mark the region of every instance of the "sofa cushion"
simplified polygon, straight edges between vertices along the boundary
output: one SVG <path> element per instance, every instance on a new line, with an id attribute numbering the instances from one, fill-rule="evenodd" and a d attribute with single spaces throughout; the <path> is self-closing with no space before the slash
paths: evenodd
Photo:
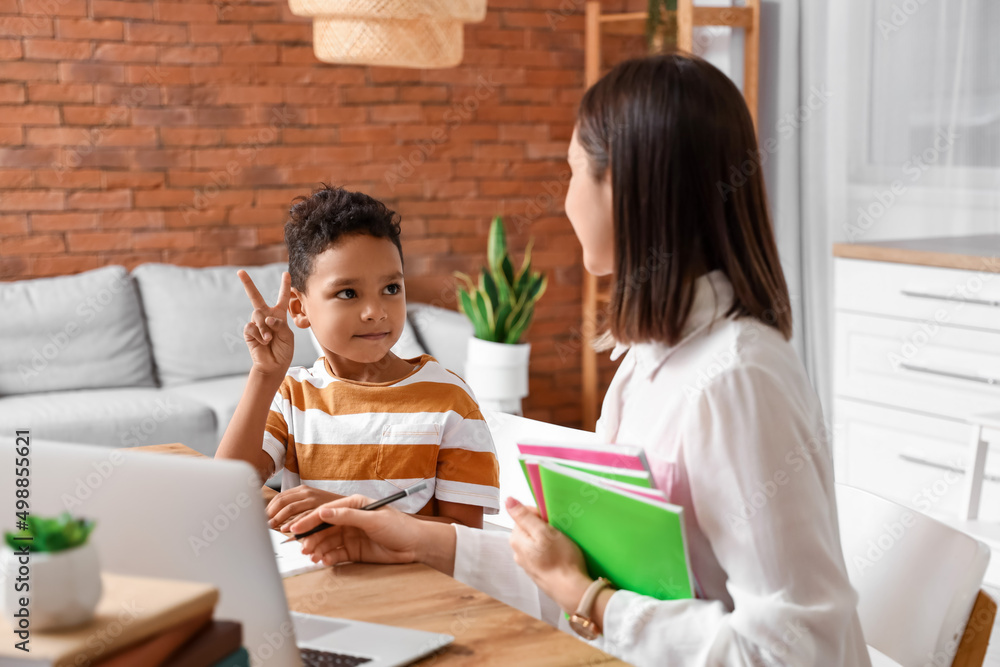
<path id="1" fill-rule="evenodd" d="M 213 413 L 216 426 L 215 433 L 216 441 L 220 442 L 240 400 L 247 378 L 246 374 L 237 375 L 198 381 L 170 387 L 163 389 L 167 394 L 195 401 L 206 405 Z"/>
<path id="2" fill-rule="evenodd" d="M 288 268 L 284 262 L 260 266 L 227 266 L 196 268 L 151 263 L 141 265 L 133 271 L 141 296 L 157 374 L 163 387 L 248 372 L 253 364 L 243 336 L 243 329 L 253 309 L 237 274 L 237 269 L 244 268 L 269 304 L 273 304 L 280 286 L 281 274 Z M 307 330 L 300 329 L 288 319 L 295 338 L 293 365 L 311 365 L 316 358 Z"/>
<path id="3" fill-rule="evenodd" d="M 412 323 L 408 312 L 400 337 L 391 349 L 393 353 L 402 358 L 407 359 L 418 357 L 424 354 L 428 353 L 417 336 Z"/>
<path id="4" fill-rule="evenodd" d="M 463 377 L 469 338 L 473 336 L 473 326 L 463 314 L 455 311 L 424 303 L 414 303 L 407 306 L 408 319 L 421 346 L 447 369 Z"/>
<path id="5" fill-rule="evenodd" d="M 0 395 L 14 395 L 72 389 L 155 385 L 147 337 L 135 284 L 122 266 L 110 266 L 74 275 L 0 283 Z"/>
<path id="6" fill-rule="evenodd" d="M 125 447 L 180 442 L 208 455 L 212 455 L 217 446 L 215 417 L 210 407 L 193 399 L 168 393 L 161 388 L 124 388 L 40 393 L 28 396 L 12 396 L 0 398 L 0 432 L 12 433 L 16 429 L 30 429 L 33 438 L 118 447 Z"/>
<path id="7" fill-rule="evenodd" d="M 241 375 L 199 381 L 169 388 L 163 391 L 205 404 L 212 410 L 216 425 L 215 438 L 220 442 L 240 400 L 246 381 L 246 375 Z M 275 490 L 280 491 L 283 474 L 283 469 L 278 469 L 266 484 Z M 212 448 L 213 455 L 216 448 Z"/>

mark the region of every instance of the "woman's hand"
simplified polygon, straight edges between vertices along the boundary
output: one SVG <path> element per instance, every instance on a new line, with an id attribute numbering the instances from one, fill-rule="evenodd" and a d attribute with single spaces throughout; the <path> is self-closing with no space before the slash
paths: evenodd
<path id="1" fill-rule="evenodd" d="M 287 526 L 283 525 L 292 519 L 324 504 L 345 497 L 342 495 L 318 489 L 302 484 L 296 487 L 279 493 L 271 499 L 266 508 L 270 527 L 287 533 Z"/>
<path id="2" fill-rule="evenodd" d="M 454 569 L 455 533 L 452 525 L 420 521 L 389 506 L 367 512 L 360 509 L 373 501 L 361 495 L 353 495 L 323 505 L 288 526 L 295 533 L 304 533 L 324 521 L 333 526 L 301 540 L 303 553 L 312 556 L 312 561 L 331 565 L 344 562 L 393 563 L 424 562 L 448 574 Z"/>
<path id="3" fill-rule="evenodd" d="M 244 335 L 253 363 L 253 370 L 266 377 L 283 377 L 292 363 L 294 347 L 294 337 L 287 321 L 291 282 L 288 272 L 283 272 L 281 285 L 275 306 L 269 307 L 248 274 L 243 270 L 239 270 L 238 275 L 254 308 L 250 321 L 244 326 Z"/>
<path id="4" fill-rule="evenodd" d="M 535 583 L 565 611 L 570 613 L 575 612 L 587 588 L 593 581 L 587 574 L 583 555 L 579 547 L 565 535 L 542 520 L 536 509 L 525 506 L 513 498 L 508 498 L 505 505 L 516 524 L 510 538 L 515 561 L 533 579 Z"/>

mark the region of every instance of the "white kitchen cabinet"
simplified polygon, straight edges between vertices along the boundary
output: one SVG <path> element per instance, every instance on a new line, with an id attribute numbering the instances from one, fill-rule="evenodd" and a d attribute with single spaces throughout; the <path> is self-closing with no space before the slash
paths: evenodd
<path id="1" fill-rule="evenodd" d="M 860 487 L 957 525 L 961 509 L 973 427 L 968 420 L 972 415 L 1000 411 L 1000 262 L 1000 236 L 963 239 L 938 239 L 837 246 L 834 255 L 834 457 L 838 481 Z M 989 443 L 978 522 L 965 522 L 962 526 L 997 549 L 1000 524 L 1000 431 L 987 429 L 983 436 Z"/>
<path id="2" fill-rule="evenodd" d="M 958 517 L 965 480 L 965 468 L 970 427 L 966 423 L 839 397 L 835 403 L 837 426 L 835 430 L 835 448 L 841 448 L 837 476 L 839 481 L 865 489 L 933 516 Z M 990 445 L 980 507 L 980 520 L 1000 522 L 1000 439 L 995 439 Z"/>

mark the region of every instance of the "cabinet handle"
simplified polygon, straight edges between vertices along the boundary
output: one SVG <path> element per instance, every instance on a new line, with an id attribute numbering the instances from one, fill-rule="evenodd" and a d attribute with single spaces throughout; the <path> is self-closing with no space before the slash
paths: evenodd
<path id="1" fill-rule="evenodd" d="M 971 298 L 956 296 L 919 292 L 904 289 L 900 292 L 905 296 L 920 298 L 940 300 L 952 302 L 965 303 L 995 307 L 1000 307 L 1000 301 L 995 300 Z"/>
<path id="2" fill-rule="evenodd" d="M 965 475 L 966 470 L 958 466 L 929 459 L 919 455 L 905 452 L 900 452 L 898 455 L 900 459 L 909 462 L 954 472 Z M 983 479 L 986 481 L 996 482 L 1000 482 L 1000 475 L 984 473 Z"/>
<path id="3" fill-rule="evenodd" d="M 1000 379 L 978 375 L 973 375 L 924 367 L 904 362 L 900 362 L 900 367 L 910 371 L 951 378 L 978 382 L 990 385 L 1000 385 Z"/>

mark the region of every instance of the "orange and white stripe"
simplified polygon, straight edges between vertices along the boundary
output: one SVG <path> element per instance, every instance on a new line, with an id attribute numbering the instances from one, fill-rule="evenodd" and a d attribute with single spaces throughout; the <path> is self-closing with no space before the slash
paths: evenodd
<path id="1" fill-rule="evenodd" d="M 499 512 L 499 467 L 490 431 L 467 384 L 428 355 L 410 360 L 418 365 L 406 377 L 392 383 L 367 383 L 335 378 L 325 357 L 320 357 L 311 368 L 290 367 L 270 407 L 262 447 L 275 461 L 276 469 L 284 468 L 282 490 L 303 484 L 345 495 L 358 493 L 374 498 L 385 497 L 422 479 L 430 481 L 426 489 L 393 505 L 402 511 L 427 513 L 431 499 L 481 506 L 488 515 Z"/>

